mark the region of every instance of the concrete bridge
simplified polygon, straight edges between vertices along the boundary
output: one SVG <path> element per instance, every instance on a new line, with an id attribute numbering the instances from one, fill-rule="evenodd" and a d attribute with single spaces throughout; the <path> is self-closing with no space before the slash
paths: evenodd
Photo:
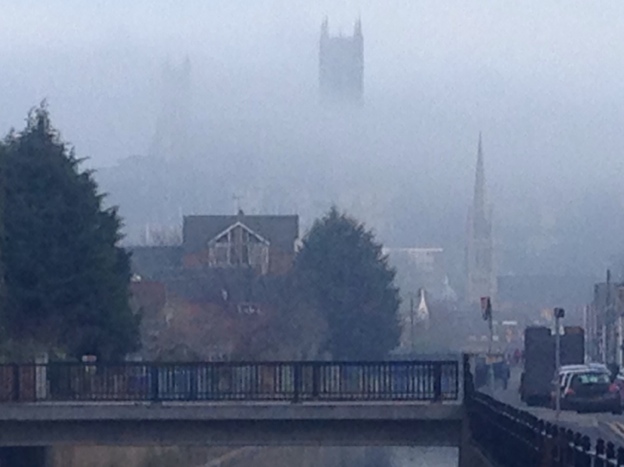
<path id="1" fill-rule="evenodd" d="M 67 444 L 128 445 L 242 445 L 261 446 L 278 445 L 397 446 L 455 446 L 459 448 L 459 467 L 523 466 L 587 466 L 624 465 L 624 450 L 609 444 L 546 422 L 526 412 L 474 391 L 467 358 L 458 356 L 453 358 L 384 362 L 252 362 L 248 363 L 98 364 L 0 365 L 0 467 L 44 467 L 49 447 Z"/>
<path id="2" fill-rule="evenodd" d="M 167 403 L 42 403 L 5 406 L 0 411 L 0 446 L 50 446 L 62 444 L 135 445 L 171 445 L 264 446 L 279 445 L 390 446 L 394 445 L 459 446 L 463 414 L 462 406 L 455 402 L 433 403 L 387 402 L 352 402 L 320 403 L 308 402 L 296 404 L 259 402 L 217 403 L 189 402 Z"/>
<path id="3" fill-rule="evenodd" d="M 464 385 L 462 357 L 458 356 L 414 361 L 370 362 L 316 362 L 156 363 L 9 365 L 0 366 L 0 448 L 0 465 L 23 465 L 5 459 L 29 455 L 46 447 L 65 444 L 164 445 L 331 445 L 348 446 L 395 445 L 460 446 L 462 441 Z"/>

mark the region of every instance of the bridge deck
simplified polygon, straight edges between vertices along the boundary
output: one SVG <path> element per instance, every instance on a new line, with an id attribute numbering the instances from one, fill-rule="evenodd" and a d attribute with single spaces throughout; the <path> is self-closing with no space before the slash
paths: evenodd
<path id="1" fill-rule="evenodd" d="M 463 410 L 463 385 L 458 360 L 433 361 L 365 362 L 296 362 L 86 365 L 82 364 L 20 365 L 0 366 L 0 446 L 71 444 L 114 444 L 289 445 L 434 445 L 455 446 L 459 444 Z"/>
<path id="2" fill-rule="evenodd" d="M 462 420 L 462 405 L 458 402 L 428 403 L 403 401 L 399 402 L 318 402 L 297 403 L 245 401 L 236 403 L 228 402 L 165 402 L 161 403 L 127 402 L 47 402 L 12 404 L 3 404 L 0 413 L 0 422 L 16 421 L 58 421 L 153 420 L 198 420 L 209 421 L 232 420 L 418 420 Z"/>
<path id="3" fill-rule="evenodd" d="M 233 403 L 119 403 L 51 403 L 5 404 L 0 411 L 0 446 L 77 444 L 148 445 L 213 445 L 217 446 L 316 445 L 360 446 L 375 445 L 425 445 L 458 446 L 464 407 L 459 403 L 413 403 L 408 402 L 388 403 L 263 403 L 259 402 Z"/>

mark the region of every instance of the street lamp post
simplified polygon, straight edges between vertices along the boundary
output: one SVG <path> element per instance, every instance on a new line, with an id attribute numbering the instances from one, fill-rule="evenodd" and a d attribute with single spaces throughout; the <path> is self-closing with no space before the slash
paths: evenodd
<path id="1" fill-rule="evenodd" d="M 558 423 L 559 419 L 561 408 L 561 384 L 559 379 L 560 375 L 561 362 L 560 341 L 560 319 L 564 318 L 565 312 L 563 308 L 554 308 L 555 326 L 555 363 L 556 371 L 557 389 L 555 393 L 555 398 L 556 408 L 555 418 Z"/>
<path id="2" fill-rule="evenodd" d="M 412 293 L 410 296 L 410 355 L 413 359 L 414 355 L 414 349 L 415 343 L 414 328 L 415 324 L 414 315 L 414 301 Z"/>
<path id="3" fill-rule="evenodd" d="M 487 355 L 490 361 L 488 365 L 488 384 L 492 393 L 494 390 L 494 383 L 493 360 L 492 352 L 493 336 L 493 315 L 491 299 L 488 295 L 487 297 L 481 297 L 482 314 L 483 318 L 488 324 L 489 333 L 488 346 L 488 351 Z"/>

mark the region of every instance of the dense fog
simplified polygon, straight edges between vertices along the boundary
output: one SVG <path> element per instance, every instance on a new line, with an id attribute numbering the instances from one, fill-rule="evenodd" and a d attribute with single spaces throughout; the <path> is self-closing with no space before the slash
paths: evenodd
<path id="1" fill-rule="evenodd" d="M 301 215 L 304 228 L 333 203 L 372 226 L 386 246 L 444 247 L 451 276 L 460 277 L 466 236 L 466 214 L 472 198 L 478 136 L 482 132 L 488 200 L 492 204 L 499 270 L 503 274 L 537 273 L 598 275 L 609 265 L 617 266 L 621 245 L 624 159 L 622 155 L 624 116 L 621 109 L 624 58 L 617 47 L 624 37 L 624 4 L 615 0 L 600 3 L 543 1 L 513 4 L 490 0 L 477 3 L 391 0 L 331 1 L 327 0 L 191 1 L 82 2 L 77 0 L 27 1 L 4 5 L 0 17 L 0 65 L 2 69 L 0 128 L 20 127 L 29 108 L 47 98 L 54 122 L 88 167 L 99 169 L 95 177 L 125 218 L 127 243 L 140 243 L 146 225 L 177 226 L 185 213 L 233 213 L 239 207 L 250 213 Z M 331 35 L 352 33 L 355 21 L 361 17 L 364 40 L 364 105 L 360 108 L 324 107 L 319 104 L 318 81 L 320 25 L 327 15 Z M 187 65 L 189 78 L 167 82 L 165 69 L 177 74 Z"/>

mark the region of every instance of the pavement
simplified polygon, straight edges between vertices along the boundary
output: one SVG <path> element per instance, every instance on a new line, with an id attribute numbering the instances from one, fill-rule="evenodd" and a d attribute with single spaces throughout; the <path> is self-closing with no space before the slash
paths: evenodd
<path id="1" fill-rule="evenodd" d="M 624 447 L 624 415 L 617 415 L 609 413 L 578 413 L 574 411 L 561 411 L 559 421 L 560 425 L 589 436 L 594 443 L 596 439 L 601 438 L 616 445 Z M 530 407 L 521 401 L 519 393 L 520 369 L 516 369 L 512 372 L 507 390 L 497 387 L 493 392 L 493 396 L 502 402 L 525 410 L 546 421 L 555 422 L 556 415 L 553 409 L 545 407 Z"/>

